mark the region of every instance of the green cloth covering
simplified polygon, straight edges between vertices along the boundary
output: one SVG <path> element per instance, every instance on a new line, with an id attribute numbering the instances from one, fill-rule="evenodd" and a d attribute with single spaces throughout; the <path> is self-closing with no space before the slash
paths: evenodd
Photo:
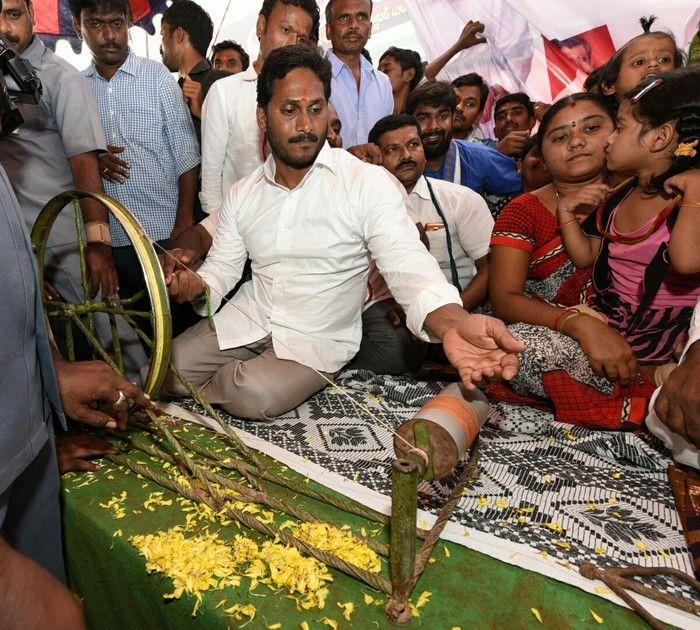
<path id="1" fill-rule="evenodd" d="M 693 38 L 690 44 L 688 54 L 688 65 L 696 63 L 700 61 L 700 32 L 698 32 Z"/>
<path id="2" fill-rule="evenodd" d="M 385 600 L 385 596 L 331 568 L 334 577 L 324 610 L 299 611 L 286 592 L 275 592 L 263 585 L 249 593 L 250 580 L 243 578 L 239 588 L 204 591 L 202 607 L 192 616 L 196 598 L 184 594 L 180 599 L 165 601 L 162 595 L 173 591 L 172 581 L 161 574 L 146 574 L 145 560 L 129 542 L 129 536 L 154 533 L 185 523 L 185 514 L 176 500 L 178 496 L 106 460 L 97 473 L 71 473 L 63 477 L 64 533 L 70 587 L 83 599 L 87 621 L 91 629 L 158 628 L 238 628 L 245 622 L 230 619 L 217 604 L 225 600 L 225 606 L 253 603 L 258 613 L 248 628 L 263 628 L 276 623 L 292 630 L 306 620 L 311 628 L 321 628 L 324 616 L 336 620 L 341 628 L 388 628 L 383 606 L 365 605 L 363 592 Z M 462 627 L 514 628 L 541 627 L 531 609 L 538 609 L 545 627 L 568 628 L 598 627 L 591 610 L 601 617 L 608 628 L 645 627 L 633 612 L 603 599 L 541 575 L 502 562 L 456 544 L 440 542 L 412 597 L 414 602 L 424 590 L 433 594 L 428 603 L 420 608 L 420 618 L 413 620 L 412 626 L 433 629 Z M 281 489 L 279 496 L 296 502 L 321 517 L 338 525 L 348 524 L 358 533 L 363 526 L 369 534 L 380 525 Z M 185 435 L 213 448 L 222 448 L 221 437 L 193 425 L 185 425 Z M 230 540 L 239 532 L 260 542 L 265 538 L 234 523 L 225 527 L 210 523 L 209 531 L 219 531 L 221 539 Z M 126 490 L 125 516 L 116 519 L 116 510 L 99 506 Z M 159 506 L 152 512 L 145 509 L 143 503 L 155 491 L 163 491 L 163 499 L 174 499 L 171 506 Z M 347 623 L 337 602 L 354 602 L 355 611 Z M 154 460 L 142 452 L 132 451 L 128 457 L 156 468 Z M 286 475 L 301 477 L 269 459 Z M 388 541 L 387 532 L 382 531 L 378 539 Z M 332 492 L 311 481 L 311 487 Z M 382 562 L 384 574 L 388 577 L 387 562 Z"/>

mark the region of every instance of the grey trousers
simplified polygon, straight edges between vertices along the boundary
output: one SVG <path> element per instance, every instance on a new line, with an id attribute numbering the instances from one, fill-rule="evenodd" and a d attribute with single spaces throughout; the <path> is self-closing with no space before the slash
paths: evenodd
<path id="1" fill-rule="evenodd" d="M 394 327 L 387 314 L 391 306 L 395 303 L 393 299 L 387 299 L 374 304 L 364 311 L 362 315 L 362 337 L 359 350 L 352 362 L 348 365 L 348 369 L 364 369 L 379 374 L 397 375 L 418 368 L 426 358 L 428 344 L 414 338 L 405 325 Z"/>
<path id="2" fill-rule="evenodd" d="M 0 531 L 7 541 L 13 548 L 37 562 L 65 584 L 66 580 L 62 545 L 59 494 L 60 485 L 55 445 L 51 427 L 49 426 L 50 435 L 47 441 L 36 457 L 0 497 Z"/>
<path id="3" fill-rule="evenodd" d="M 172 361 L 184 377 L 200 389 L 207 402 L 219 405 L 230 414 L 242 418 L 271 419 L 295 408 L 325 386 L 327 382 L 312 369 L 294 361 L 277 358 L 269 336 L 245 346 L 220 351 L 215 330 L 211 327 L 208 320 L 204 319 L 177 337 L 173 342 Z M 175 396 L 187 396 L 187 389 L 169 372 L 162 389 L 163 393 Z M 335 374 L 323 373 L 329 380 L 334 380 Z"/>

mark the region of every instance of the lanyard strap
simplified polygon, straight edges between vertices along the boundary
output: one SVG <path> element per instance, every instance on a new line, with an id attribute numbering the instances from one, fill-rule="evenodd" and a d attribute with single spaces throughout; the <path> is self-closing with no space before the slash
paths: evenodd
<path id="1" fill-rule="evenodd" d="M 462 290 L 459 281 L 459 277 L 456 264 L 452 250 L 452 242 L 449 227 L 446 219 L 428 178 L 425 179 L 432 202 L 438 214 L 444 225 L 445 229 L 446 240 L 452 278 L 452 284 L 461 292 Z"/>

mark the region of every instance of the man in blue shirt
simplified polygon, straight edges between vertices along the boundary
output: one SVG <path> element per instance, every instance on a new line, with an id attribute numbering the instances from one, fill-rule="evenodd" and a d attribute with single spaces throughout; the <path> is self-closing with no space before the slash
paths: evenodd
<path id="1" fill-rule="evenodd" d="M 345 145 L 350 146 L 366 144 L 370 130 L 378 120 L 394 111 L 394 101 L 390 80 L 385 74 L 374 69 L 372 65 L 362 54 L 371 34 L 371 22 L 372 2 L 368 0 L 330 0 L 326 7 L 326 35 L 333 47 L 326 53 L 332 67 L 332 89 L 330 102 L 336 109 L 341 120 Z"/>
<path id="2" fill-rule="evenodd" d="M 426 157 L 425 176 L 461 184 L 483 195 L 510 196 L 522 191 L 522 182 L 517 172 L 517 165 L 515 160 L 493 149 L 471 142 L 453 139 L 453 119 L 456 108 L 456 96 L 453 87 L 444 82 L 436 82 L 419 86 L 409 97 L 406 108 L 407 113 L 415 117 L 421 129 L 421 137 Z"/>
<path id="3" fill-rule="evenodd" d="M 155 61 L 136 56 L 128 48 L 128 31 L 131 20 L 127 0 L 76 0 L 71 3 L 75 27 L 92 53 L 93 63 L 83 72 L 96 95 L 109 152 L 100 162 L 105 183 L 105 191 L 125 205 L 140 222 L 150 238 L 167 247 L 170 240 L 193 225 L 195 201 L 198 189 L 200 153 L 191 117 L 179 88 L 165 66 Z M 143 276 L 135 252 L 124 229 L 113 219 L 110 226 L 114 258 L 120 278 L 120 295 L 127 298 L 143 288 Z M 176 331 L 192 323 L 190 311 L 183 310 L 172 313 Z"/>

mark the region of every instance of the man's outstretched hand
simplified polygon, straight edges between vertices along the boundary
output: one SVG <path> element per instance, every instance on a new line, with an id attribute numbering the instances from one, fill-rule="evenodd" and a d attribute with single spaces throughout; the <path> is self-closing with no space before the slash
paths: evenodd
<path id="1" fill-rule="evenodd" d="M 155 411 L 160 410 L 139 387 L 118 374 L 108 365 L 101 361 L 70 362 L 62 360 L 57 360 L 55 366 L 63 411 L 73 419 L 88 425 L 125 430 L 131 401 L 138 407 Z M 98 409 L 98 405 L 103 405 L 109 410 L 109 414 Z M 121 398 L 120 391 L 125 397 L 120 404 L 116 404 Z"/>
<path id="2" fill-rule="evenodd" d="M 442 340 L 444 351 L 451 364 L 457 369 L 464 384 L 471 391 L 483 382 L 500 379 L 510 380 L 518 374 L 520 363 L 517 354 L 526 350 L 524 344 L 513 337 L 501 320 L 482 315 L 472 315 L 456 305 L 452 304 L 437 309 L 428 315 L 425 321 L 425 327 Z"/>

